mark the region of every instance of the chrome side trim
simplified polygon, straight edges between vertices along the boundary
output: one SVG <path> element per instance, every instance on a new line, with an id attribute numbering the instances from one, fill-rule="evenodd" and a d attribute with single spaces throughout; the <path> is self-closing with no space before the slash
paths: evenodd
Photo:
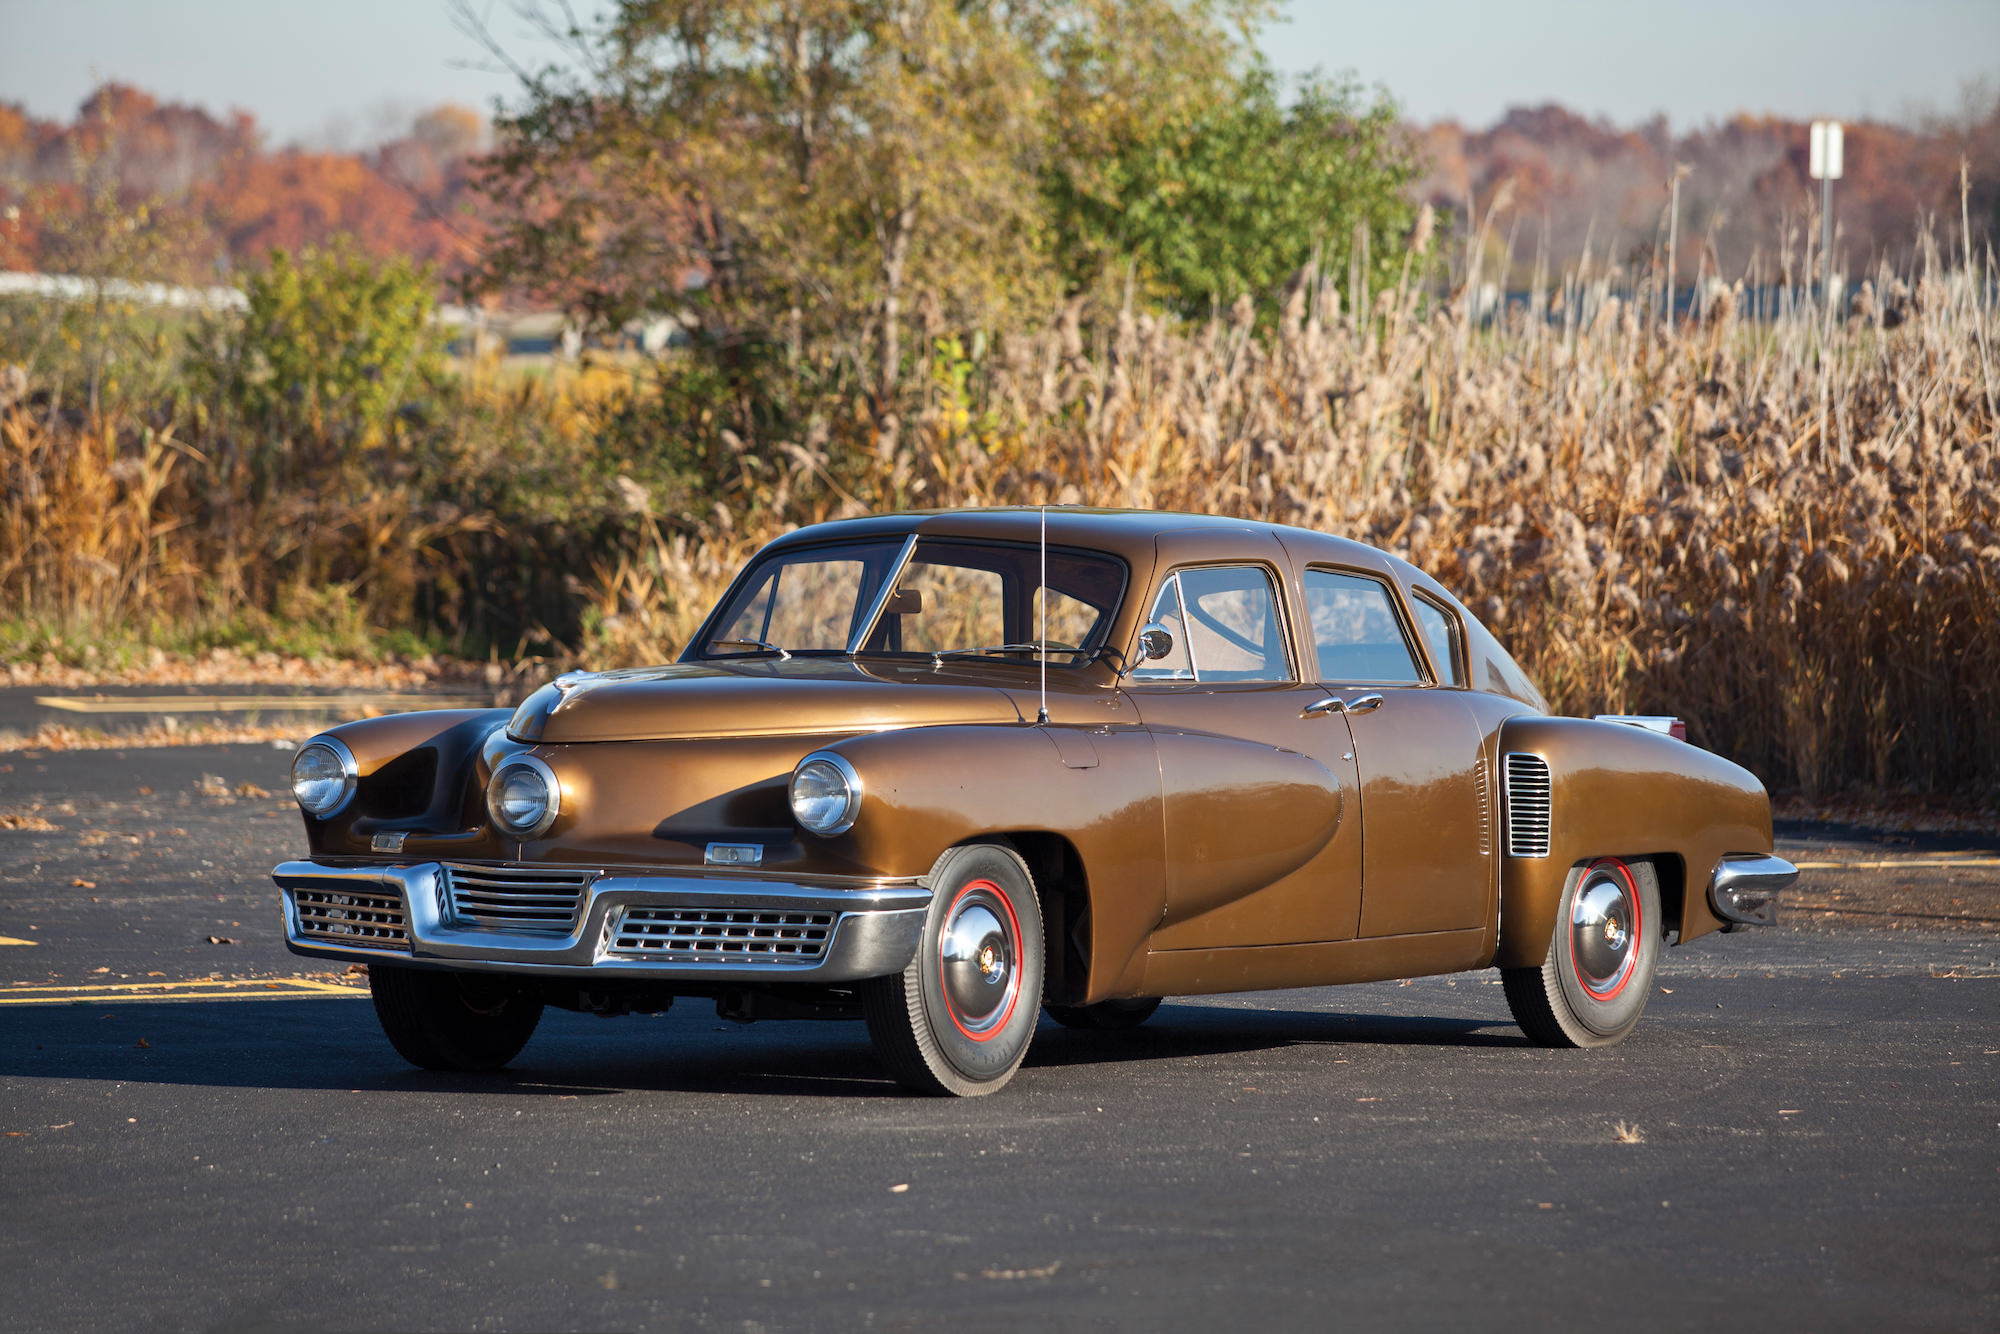
<path id="1" fill-rule="evenodd" d="M 835 880 L 815 884 L 737 876 L 610 871 L 589 882 L 575 928 L 559 935 L 466 925 L 454 921 L 444 893 L 445 868 L 436 862 L 382 866 L 337 866 L 298 860 L 275 867 L 272 878 L 284 892 L 288 948 L 297 954 L 354 961 L 389 960 L 420 967 L 583 977 L 619 977 L 699 981 L 768 978 L 779 968 L 756 952 L 717 952 L 717 957 L 632 957 L 616 947 L 629 908 L 683 908 L 699 914 L 819 914 L 831 917 L 831 935 L 817 958 L 779 964 L 787 980 L 833 983 L 897 974 L 914 958 L 931 898 L 931 890 L 912 881 Z M 299 905 L 331 894 L 402 899 L 407 944 L 401 948 L 329 942 L 302 929 Z M 539 866 L 520 870 L 550 872 L 582 869 Z"/>
<path id="2" fill-rule="evenodd" d="M 1624 724 L 1655 732 L 1664 735 L 1672 735 L 1673 724 L 1680 720 L 1670 715 L 1638 715 L 1598 714 L 1593 716 L 1594 721 Z"/>
<path id="3" fill-rule="evenodd" d="M 1551 778 L 1547 759 L 1537 754 L 1516 752 L 1503 755 L 1503 780 L 1507 849 L 1508 855 L 1524 858 L 1547 858 L 1551 849 Z"/>
<path id="4" fill-rule="evenodd" d="M 1714 870 L 1708 890 L 1709 901 L 1717 916 L 1728 922 L 1750 925 L 1774 925 L 1777 920 L 1777 895 L 1796 881 L 1799 871 L 1790 862 L 1774 856 L 1751 854 L 1732 854 L 1724 857 Z"/>
<path id="5" fill-rule="evenodd" d="M 846 651 L 849 657 L 857 655 L 873 633 L 902 574 L 909 563 L 918 540 L 917 534 L 913 532 L 907 538 L 895 562 L 887 574 L 866 618 L 848 645 Z"/>

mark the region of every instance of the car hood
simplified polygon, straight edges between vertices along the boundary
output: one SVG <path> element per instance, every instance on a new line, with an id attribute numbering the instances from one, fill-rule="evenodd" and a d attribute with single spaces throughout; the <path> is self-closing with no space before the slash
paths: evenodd
<path id="1" fill-rule="evenodd" d="M 533 693 L 517 710 L 507 730 L 517 740 L 557 744 L 578 742 L 862 732 L 903 727 L 1021 721 L 1021 715 L 1006 692 L 989 686 L 877 675 L 849 661 L 795 660 L 738 664 L 687 664 L 565 676 Z"/>

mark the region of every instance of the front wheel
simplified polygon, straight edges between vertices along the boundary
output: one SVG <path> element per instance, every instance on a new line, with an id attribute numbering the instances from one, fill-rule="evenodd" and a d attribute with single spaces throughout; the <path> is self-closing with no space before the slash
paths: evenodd
<path id="1" fill-rule="evenodd" d="M 1577 1048 L 1609 1046 L 1623 1040 L 1636 1024 L 1649 996 L 1663 930 L 1656 873 L 1650 864 L 1606 857 L 1572 870 L 1561 900 L 1547 958 L 1542 967 L 1502 968 L 1503 988 L 1515 1019 L 1530 1040 L 1541 1046 Z"/>
<path id="2" fill-rule="evenodd" d="M 380 1024 L 397 1052 L 413 1065 L 433 1071 L 480 1072 L 499 1070 L 521 1051 L 536 1028 L 545 1006 L 539 996 L 497 976 L 422 970 L 373 963 L 369 969 L 370 993 Z"/>
<path id="3" fill-rule="evenodd" d="M 1021 1064 L 1035 1029 L 1044 974 L 1043 925 L 1032 878 L 1025 863 L 1010 849 L 989 843 L 952 848 L 939 861 L 931 875 L 932 900 L 922 940 L 914 958 L 900 975 L 867 981 L 862 988 L 865 1017 L 876 1051 L 899 1083 L 918 1092 L 967 1096 L 991 1093 L 1005 1085 Z"/>

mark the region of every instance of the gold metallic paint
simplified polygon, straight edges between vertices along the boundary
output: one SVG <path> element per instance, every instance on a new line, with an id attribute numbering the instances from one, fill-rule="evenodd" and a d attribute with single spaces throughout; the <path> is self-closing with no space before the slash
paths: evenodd
<path id="1" fill-rule="evenodd" d="M 1298 578 L 1309 563 L 1353 569 L 1443 595 L 1432 579 L 1380 551 L 1315 533 L 1195 517 L 1050 510 L 1050 543 L 1108 551 L 1126 562 L 1131 577 L 1100 662 L 1048 671 L 1050 728 L 1032 726 L 1041 693 L 1032 663 L 828 658 L 688 663 L 585 679 L 544 715 L 539 737 L 521 741 L 496 730 L 509 712 L 457 710 L 378 718 L 330 729 L 352 749 L 364 780 L 414 749 L 435 749 L 439 789 L 423 817 L 381 821 L 356 810 L 305 825 L 314 854 L 373 861 L 370 834 L 392 826 L 407 834 L 402 856 L 699 869 L 709 840 L 762 844 L 762 874 L 895 880 L 925 876 L 943 849 L 974 838 L 1057 838 L 1072 851 L 1089 901 L 1089 999 L 1320 984 L 1542 961 L 1569 866 L 1599 855 L 1652 856 L 1683 874 L 1682 940 L 1717 928 L 1703 891 L 1721 855 L 1770 851 L 1769 803 L 1752 775 L 1710 753 L 1636 728 L 1543 716 L 1528 699 L 1451 687 L 1381 688 L 1385 705 L 1368 715 L 1297 717 L 1305 702 L 1363 687 L 1310 681 L 1218 692 L 1116 680 L 1159 583 L 1176 567 L 1224 561 L 1264 561 L 1278 576 L 1294 673 L 1308 677 L 1317 666 Z M 524 750 L 547 761 L 562 786 L 562 813 L 545 837 L 523 844 L 496 837 L 484 822 L 483 789 L 495 765 Z M 828 747 L 853 762 L 866 791 L 854 828 L 831 840 L 803 834 L 791 822 L 785 786 L 799 758 Z M 1505 857 L 1498 758 L 1509 749 L 1544 754 L 1553 773 L 1553 855 L 1534 861 Z M 778 546 L 870 531 L 1035 541 L 1036 510 L 887 517 L 844 522 L 780 539 Z M 1488 681 L 1479 636 L 1467 635 L 1473 681 Z"/>

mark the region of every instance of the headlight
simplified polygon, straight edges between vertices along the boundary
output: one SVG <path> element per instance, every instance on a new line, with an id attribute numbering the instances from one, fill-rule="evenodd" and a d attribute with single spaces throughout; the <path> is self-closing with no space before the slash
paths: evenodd
<path id="1" fill-rule="evenodd" d="M 304 811 L 317 818 L 329 817 L 343 807 L 353 793 L 357 780 L 357 769 L 353 756 L 346 746 L 333 738 L 309 742 L 296 754 L 292 767 L 292 788 L 296 799 Z"/>
<path id="2" fill-rule="evenodd" d="M 796 768 L 790 784 L 790 801 L 795 816 L 801 826 L 810 832 L 824 836 L 842 834 L 854 824 L 862 796 L 862 785 L 854 769 L 844 757 L 831 752 L 819 752 L 806 757 Z"/>
<path id="3" fill-rule="evenodd" d="M 534 838 L 547 831 L 559 813 L 560 787 L 553 773 L 541 761 L 530 756 L 520 756 L 505 762 L 493 776 L 487 788 L 487 809 L 495 825 L 519 838 Z"/>

